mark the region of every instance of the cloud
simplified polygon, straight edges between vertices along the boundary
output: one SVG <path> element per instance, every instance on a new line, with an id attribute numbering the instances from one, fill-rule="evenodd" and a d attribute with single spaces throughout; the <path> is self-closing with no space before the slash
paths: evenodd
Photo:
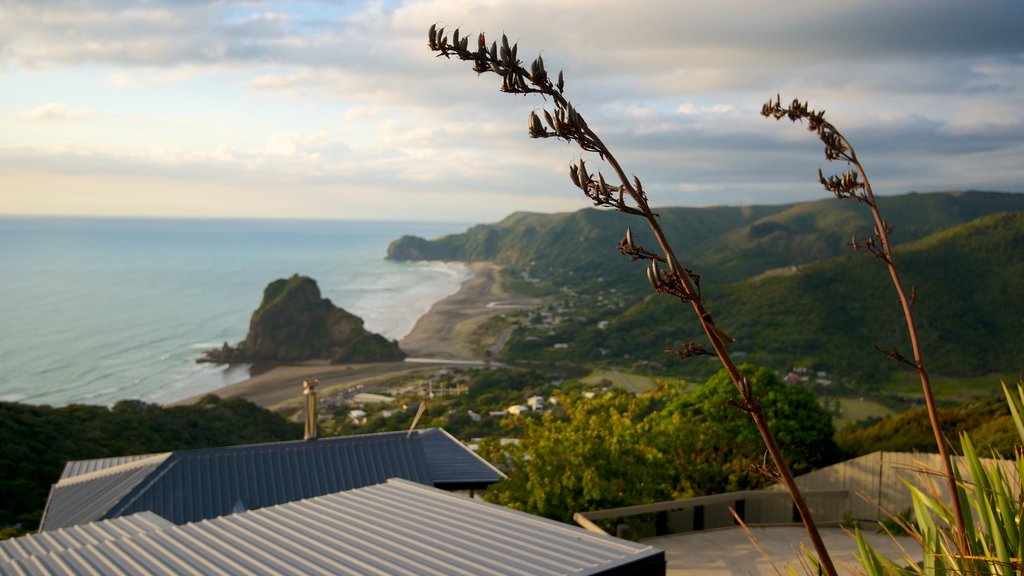
<path id="1" fill-rule="evenodd" d="M 93 111 L 85 108 L 74 108 L 67 104 L 63 103 L 50 103 L 35 108 L 21 114 L 22 118 L 35 121 L 72 121 L 85 119 L 93 116 Z"/>
<path id="2" fill-rule="evenodd" d="M 356 182 L 368 189 L 403 189 L 425 215 L 448 193 L 483 211 L 520 199 L 519 209 L 582 203 L 566 180 L 565 167 L 583 153 L 570 143 L 530 140 L 525 132 L 526 115 L 547 105 L 542 99 L 501 94 L 494 74 L 474 75 L 465 63 L 437 58 L 426 49 L 426 28 L 433 22 L 497 40 L 506 32 L 525 60 L 542 53 L 549 69 L 566 71 L 567 95 L 633 174 L 641 176 L 658 203 L 777 202 L 820 195 L 814 175 L 823 162 L 820 147 L 803 128 L 766 121 L 758 115 L 761 102 L 775 94 L 809 99 L 852 138 L 884 190 L 998 186 L 1003 190 L 1024 188 L 1024 175 L 1012 160 L 1024 146 L 1024 36 L 1016 29 L 1024 17 L 1024 3 L 1013 0 L 885 0 L 791 1 L 769 6 L 757 0 L 696 0 L 685 2 L 590 0 L 495 2 L 488 0 L 330 0 L 225 2 L 218 0 L 5 0 L 0 19 L 0 90 L 21 108 L 0 104 L 0 118 L 83 120 L 95 109 L 116 118 L 95 133 L 84 130 L 91 123 L 36 125 L 16 136 L 0 137 L 0 161 L 40 171 L 70 170 L 196 181 L 207 179 L 257 189 L 269 182 L 314 187 Z M 75 105 L 51 104 L 31 111 L 40 93 L 75 94 Z M 77 142 L 55 153 L 56 140 Z M 25 85 L 20 100 L 9 96 Z"/>

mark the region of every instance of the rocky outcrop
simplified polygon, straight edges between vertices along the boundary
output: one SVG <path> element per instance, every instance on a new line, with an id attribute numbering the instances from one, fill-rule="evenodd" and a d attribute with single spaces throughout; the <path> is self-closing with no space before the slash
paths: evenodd
<path id="1" fill-rule="evenodd" d="M 221 363 L 293 362 L 309 360 L 328 360 L 334 363 L 350 363 L 401 360 L 405 356 L 396 342 L 366 330 L 362 319 L 334 305 L 329 299 L 323 298 L 315 281 L 309 277 L 294 275 L 290 278 L 275 280 L 266 287 L 261 304 L 252 316 L 247 338 L 233 347 L 226 343 L 221 348 L 208 351 L 199 361 Z"/>

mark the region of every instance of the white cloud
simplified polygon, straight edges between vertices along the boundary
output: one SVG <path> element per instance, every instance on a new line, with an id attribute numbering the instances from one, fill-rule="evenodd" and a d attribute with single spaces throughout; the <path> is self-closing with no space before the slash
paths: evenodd
<path id="1" fill-rule="evenodd" d="M 85 108 L 75 108 L 65 103 L 50 103 L 35 108 L 21 114 L 21 117 L 29 120 L 40 121 L 72 121 L 86 119 L 93 115 L 93 111 Z"/>
<path id="2" fill-rule="evenodd" d="M 297 186 L 320 186 L 326 181 L 358 181 L 369 189 L 407 188 L 411 199 L 460 194 L 481 210 L 499 204 L 477 198 L 521 199 L 528 210 L 550 195 L 559 202 L 576 201 L 563 168 L 582 153 L 570 143 L 529 140 L 524 127 L 527 114 L 545 105 L 541 98 L 501 95 L 494 74 L 475 76 L 465 63 L 435 58 L 426 48 L 426 28 L 434 22 L 495 40 L 505 30 L 527 61 L 542 52 L 550 70 L 565 69 L 568 96 L 632 172 L 641 176 L 658 202 L 710 203 L 697 197 L 701 186 L 721 202 L 787 201 L 799 182 L 818 193 L 803 164 L 821 165 L 820 150 L 806 130 L 770 123 L 756 115 L 762 101 L 774 94 L 811 99 L 857 143 L 863 156 L 879 156 L 879 183 L 923 189 L 940 179 L 951 187 L 1024 186 L 1024 173 L 1006 160 L 1024 148 L 1024 37 L 1015 28 L 1024 16 L 1024 4 L 1010 0 L 982 0 L 966 5 L 956 0 L 842 0 L 827 3 L 800 0 L 769 6 L 755 0 L 696 0 L 689 2 L 590 0 L 496 2 L 492 0 L 219 1 L 215 0 L 5 0 L 0 21 L 0 94 L 0 118 L 85 120 L 96 109 L 112 120 L 97 130 L 94 122 L 0 125 L 0 161 L 38 171 L 81 170 L 93 175 L 127 172 L 196 181 L 206 178 L 255 189 L 260 182 L 290 182 Z M 25 112 L 39 102 L 38 94 L 73 94 L 75 105 L 54 103 Z M 77 143 L 52 153 L 56 141 Z M 15 144 L 33 153 L 11 154 Z M 419 207 L 426 215 L 437 199 Z"/>

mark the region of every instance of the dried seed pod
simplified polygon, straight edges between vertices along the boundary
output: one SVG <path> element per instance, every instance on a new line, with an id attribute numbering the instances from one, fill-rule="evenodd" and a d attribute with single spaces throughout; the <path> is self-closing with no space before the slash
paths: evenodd
<path id="1" fill-rule="evenodd" d="M 428 44 L 431 50 L 437 50 L 436 33 L 437 28 L 436 24 L 432 24 L 428 31 Z"/>
<path id="2" fill-rule="evenodd" d="M 646 270 L 647 277 L 653 289 L 658 290 L 658 283 L 656 279 L 656 273 L 653 269 L 653 262 L 651 267 L 647 267 Z"/>
<path id="3" fill-rule="evenodd" d="M 557 82 L 556 87 L 560 93 L 562 93 L 564 89 L 564 80 L 562 71 L 559 72 L 559 73 Z"/>
<path id="4" fill-rule="evenodd" d="M 545 135 L 544 129 L 540 119 L 535 112 L 531 112 L 529 120 L 529 132 L 530 136 L 536 138 Z"/>
<path id="5" fill-rule="evenodd" d="M 589 175 L 586 171 L 585 162 L 581 159 L 580 163 L 578 167 L 578 177 L 584 190 L 589 183 L 591 179 Z"/>
<path id="6" fill-rule="evenodd" d="M 607 190 L 606 183 L 603 176 L 599 170 L 598 175 L 598 191 L 600 195 L 606 197 L 610 195 L 609 191 Z"/>
<path id="7" fill-rule="evenodd" d="M 581 185 L 578 176 L 578 168 L 574 164 L 570 164 L 569 169 L 569 174 L 572 181 L 576 187 L 581 188 Z"/>
<path id="8" fill-rule="evenodd" d="M 634 248 L 634 244 L 631 232 L 631 228 L 627 226 L 627 228 L 624 239 L 626 244 L 630 249 Z"/>

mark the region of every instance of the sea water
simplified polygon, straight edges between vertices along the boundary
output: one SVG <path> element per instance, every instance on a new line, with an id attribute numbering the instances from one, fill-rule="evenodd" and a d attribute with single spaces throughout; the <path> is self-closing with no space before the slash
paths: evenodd
<path id="1" fill-rule="evenodd" d="M 268 282 L 298 273 L 316 279 L 324 297 L 364 319 L 366 328 L 397 340 L 405 335 L 434 302 L 454 293 L 471 274 L 465 265 L 454 263 L 409 263 L 384 260 L 388 243 L 406 233 L 431 238 L 465 230 L 466 224 L 401 222 L 0 217 L 0 401 L 61 405 L 72 403 L 111 404 L 126 398 L 166 404 L 246 379 L 249 367 L 229 367 L 194 362 L 205 350 L 242 340 Z"/>

